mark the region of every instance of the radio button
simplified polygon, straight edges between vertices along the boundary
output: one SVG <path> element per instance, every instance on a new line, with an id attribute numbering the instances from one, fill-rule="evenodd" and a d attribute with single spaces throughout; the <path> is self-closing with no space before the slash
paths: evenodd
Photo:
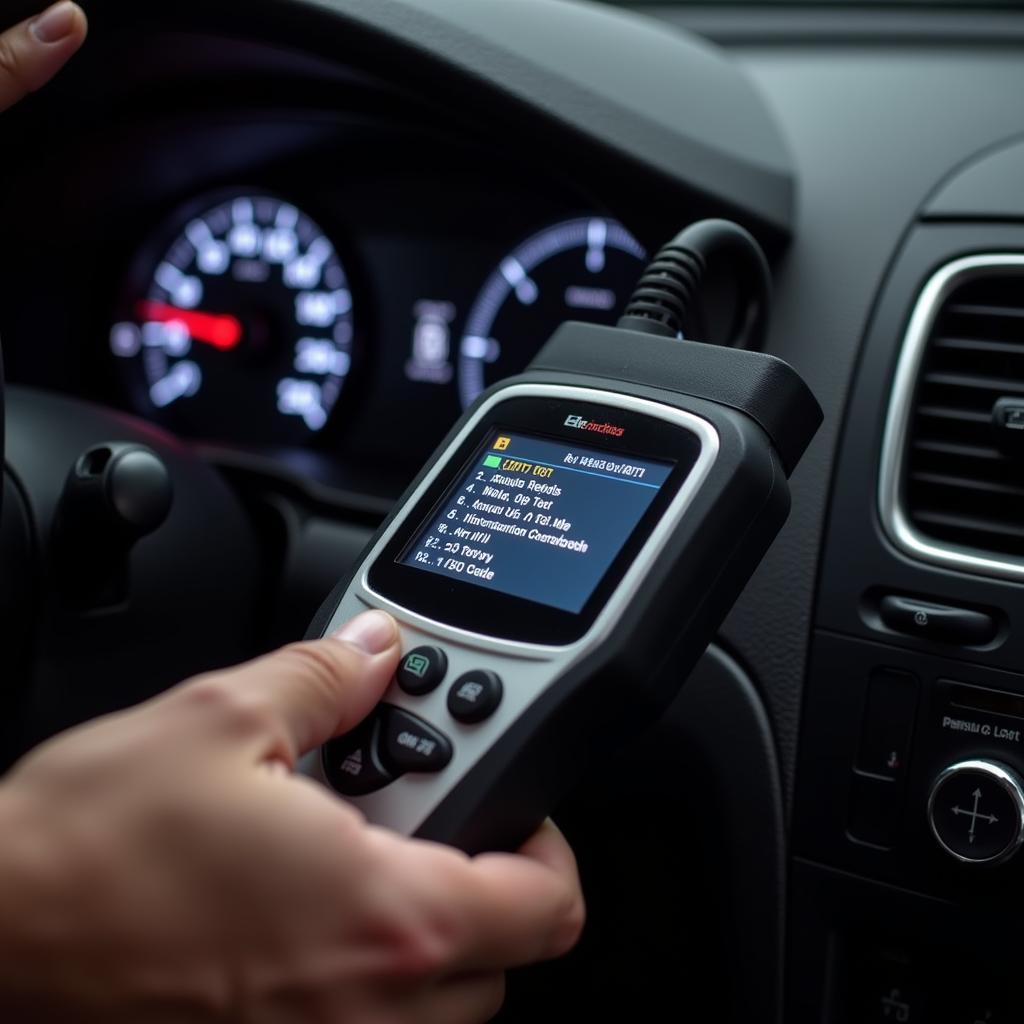
<path id="1" fill-rule="evenodd" d="M 984 646 L 994 639 L 998 631 L 997 623 L 990 615 L 977 611 L 917 600 L 903 596 L 889 595 L 882 599 L 879 606 L 879 614 L 884 625 L 895 632 L 941 643 L 968 646 Z"/>
<path id="2" fill-rule="evenodd" d="M 494 713 L 501 701 L 503 694 L 503 685 L 499 676 L 492 672 L 483 670 L 476 670 L 464 674 L 454 682 L 448 694 L 447 705 L 450 714 L 458 721 L 464 724 L 475 724 L 484 720 Z"/>
<path id="3" fill-rule="evenodd" d="M 453 752 L 451 743 L 443 734 L 421 719 L 391 705 L 381 705 L 382 722 L 381 726 L 382 756 L 385 766 L 397 774 L 408 772 L 437 772 L 445 768 L 452 758 Z"/>
<path id="4" fill-rule="evenodd" d="M 426 695 L 438 687 L 443 680 L 448 668 L 447 658 L 444 652 L 438 648 L 430 646 L 420 646 L 407 653 L 400 663 L 397 673 L 397 681 L 400 688 L 409 695 L 416 696 Z"/>
<path id="5" fill-rule="evenodd" d="M 941 772 L 932 787 L 928 807 L 928 815 L 933 833 L 944 850 L 961 863 L 998 865 L 1013 856 L 1024 840 L 1024 790 L 1016 773 L 998 763 L 982 760 L 970 760 L 954 765 Z"/>

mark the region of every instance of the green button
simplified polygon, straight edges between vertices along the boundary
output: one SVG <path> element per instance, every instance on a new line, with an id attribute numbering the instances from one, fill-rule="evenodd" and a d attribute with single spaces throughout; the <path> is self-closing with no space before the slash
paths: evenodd
<path id="1" fill-rule="evenodd" d="M 447 671 L 447 658 L 443 651 L 438 648 L 430 646 L 421 646 L 407 653 L 400 664 L 397 674 L 397 681 L 400 688 L 410 695 L 419 696 L 429 693 L 441 683 Z"/>

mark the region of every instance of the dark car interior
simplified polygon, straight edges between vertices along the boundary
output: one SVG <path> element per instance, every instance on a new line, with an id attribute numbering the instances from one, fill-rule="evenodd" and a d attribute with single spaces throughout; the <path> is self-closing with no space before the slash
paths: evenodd
<path id="1" fill-rule="evenodd" d="M 613 323 L 650 255 L 685 225 L 709 216 L 734 219 L 757 238 L 771 263 L 775 303 L 764 351 L 790 362 L 822 405 L 825 421 L 792 480 L 791 517 L 670 709 L 651 732 L 606 755 L 555 815 L 578 853 L 590 915 L 582 943 L 563 961 L 512 973 L 502 1021 L 660 1020 L 803 1024 L 1021 1022 L 1021 855 L 1024 821 L 1024 105 L 1024 12 L 1010 6 L 898 3 L 593 3 L 577 0 L 182 0 L 173 4 L 96 0 L 88 45 L 59 79 L 0 120 L 0 313 L 6 414 L 0 571 L 0 766 L 68 726 L 141 701 L 187 677 L 300 639 L 326 597 L 464 408 L 493 383 L 523 370 L 563 320 Z M 120 444 L 143 445 L 160 455 L 174 490 L 169 512 L 145 508 L 131 528 L 92 529 L 82 545 L 65 482 L 86 453 L 99 474 Z M 728 272 L 711 267 L 699 341 L 729 345 L 735 293 Z M 15 0 L 3 12 L 11 24 L 39 6 Z"/>

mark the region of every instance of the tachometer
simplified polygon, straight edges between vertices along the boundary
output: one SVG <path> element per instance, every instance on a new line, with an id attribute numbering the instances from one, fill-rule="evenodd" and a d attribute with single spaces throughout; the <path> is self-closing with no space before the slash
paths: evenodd
<path id="1" fill-rule="evenodd" d="M 560 323 L 568 319 L 614 324 L 647 260 L 644 248 L 621 224 L 612 220 L 594 217 L 574 219 L 551 227 L 526 240 L 499 264 L 486 282 L 470 312 L 460 348 L 458 368 L 460 397 L 467 406 L 491 383 L 521 370 Z"/>
<path id="2" fill-rule="evenodd" d="M 347 275 L 332 243 L 314 221 L 292 204 L 268 195 L 236 195 L 186 219 L 176 239 L 136 272 L 123 319 L 111 328 L 110 349 L 120 360 L 139 410 L 191 435 L 222 440 L 289 443 L 306 441 L 325 426 L 351 367 L 353 339 L 352 298 Z"/>

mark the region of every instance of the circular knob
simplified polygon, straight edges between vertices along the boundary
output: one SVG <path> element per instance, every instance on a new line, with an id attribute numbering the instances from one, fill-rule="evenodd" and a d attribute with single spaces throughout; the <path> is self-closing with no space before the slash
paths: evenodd
<path id="1" fill-rule="evenodd" d="M 89 520 L 90 531 L 98 529 L 115 537 L 122 544 L 129 545 L 156 530 L 166 519 L 172 503 L 172 486 L 169 472 L 164 462 L 154 451 L 142 445 L 121 442 L 95 446 L 84 453 L 77 461 L 67 481 L 63 498 L 65 504 L 74 506 L 73 513 L 82 520 Z"/>
<path id="2" fill-rule="evenodd" d="M 96 607 L 123 602 L 127 598 L 129 554 L 136 543 L 159 528 L 167 518 L 172 505 L 173 490 L 170 472 L 158 454 L 146 446 L 131 442 L 113 442 L 92 446 L 77 459 L 68 476 L 55 517 L 53 553 L 65 597 L 75 606 Z"/>
<path id="3" fill-rule="evenodd" d="M 1004 862 L 1014 855 L 1024 840 L 1024 788 L 1018 775 L 1006 766 L 988 760 L 969 760 L 952 765 L 940 773 L 932 787 L 928 804 L 928 817 L 934 835 L 944 850 L 961 863 L 996 865 Z"/>

